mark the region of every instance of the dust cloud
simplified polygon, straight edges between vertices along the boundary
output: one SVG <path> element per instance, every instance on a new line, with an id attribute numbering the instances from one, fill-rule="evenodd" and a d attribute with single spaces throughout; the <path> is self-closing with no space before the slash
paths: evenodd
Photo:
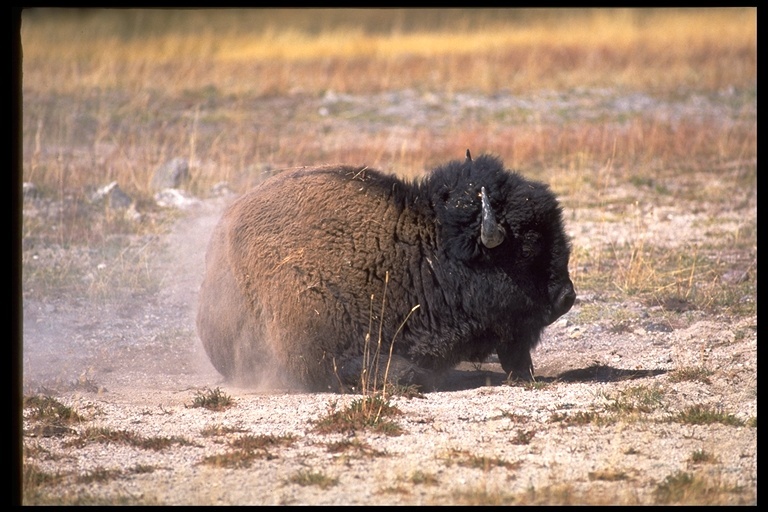
<path id="1" fill-rule="evenodd" d="M 149 246 L 148 271 L 158 282 L 158 292 L 150 296 L 128 292 L 107 300 L 98 300 L 62 295 L 23 300 L 22 354 L 22 378 L 25 393 L 52 390 L 83 389 L 89 391 L 109 392 L 113 388 L 128 387 L 182 389 L 193 387 L 213 387 L 222 383 L 222 378 L 209 362 L 195 331 L 195 318 L 198 290 L 203 276 L 205 252 L 211 233 L 225 206 L 231 199 L 219 198 L 202 202 L 183 214 L 167 235 Z"/>

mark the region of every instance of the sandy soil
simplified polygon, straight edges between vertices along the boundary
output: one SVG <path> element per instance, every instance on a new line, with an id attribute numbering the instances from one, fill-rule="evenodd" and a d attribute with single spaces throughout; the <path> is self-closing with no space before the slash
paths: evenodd
<path id="1" fill-rule="evenodd" d="M 369 431 L 323 434 L 314 431 L 314 421 L 348 405 L 357 396 L 242 389 L 226 384 L 206 360 L 194 331 L 194 309 L 202 272 L 205 245 L 226 199 L 216 199 L 190 210 L 156 248 L 151 271 L 161 283 L 161 292 L 150 298 L 128 296 L 94 305 L 68 296 L 23 301 L 23 374 L 25 394 L 47 392 L 85 417 L 68 432 L 45 432 L 25 420 L 25 463 L 61 477 L 56 483 L 41 487 L 42 501 L 149 504 L 493 504 L 696 502 L 754 504 L 757 499 L 757 429 L 750 425 L 682 423 L 673 419 L 692 405 L 706 406 L 747 422 L 757 417 L 756 317 L 734 322 L 698 311 L 681 312 L 678 324 L 662 319 L 661 311 L 638 303 L 609 303 L 600 294 L 581 294 L 572 311 L 549 328 L 533 356 L 539 382 L 536 386 L 508 385 L 494 360 L 480 365 L 465 364 L 452 373 L 439 392 L 391 399 L 402 414 L 393 418 L 403 431 L 395 436 Z M 127 431 L 146 438 L 161 437 L 185 440 L 157 450 L 115 442 L 89 442 L 77 447 L 66 444 L 92 426 Z M 247 436 L 283 436 L 291 442 L 258 452 L 260 456 L 240 467 L 206 463 L 212 456 L 232 454 L 236 441 Z M 574 244 L 595 244 L 603 234 L 593 211 L 575 211 L 568 219 Z M 684 243 L 681 236 L 696 237 L 697 219 L 669 209 L 667 222 L 653 235 Z M 604 322 L 574 322 L 582 307 L 621 308 L 629 320 L 624 329 L 613 329 Z M 199 393 L 218 387 L 233 399 L 234 405 L 220 412 L 191 406 Z M 674 379 L 680 369 L 706 368 L 707 381 Z M 677 494 L 675 485 L 687 476 L 694 480 Z"/>

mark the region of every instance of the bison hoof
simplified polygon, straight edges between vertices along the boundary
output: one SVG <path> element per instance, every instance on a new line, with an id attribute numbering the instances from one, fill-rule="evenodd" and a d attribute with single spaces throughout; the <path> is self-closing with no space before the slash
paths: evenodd
<path id="1" fill-rule="evenodd" d="M 534 368 L 530 354 L 530 350 L 527 347 L 518 345 L 498 345 L 497 352 L 502 368 L 507 374 L 507 381 L 518 381 L 531 382 L 535 381 L 534 376 Z"/>
<path id="2" fill-rule="evenodd" d="M 518 371 L 514 370 L 508 373 L 506 381 L 509 382 L 535 382 L 535 379 L 532 366 L 526 371 Z"/>

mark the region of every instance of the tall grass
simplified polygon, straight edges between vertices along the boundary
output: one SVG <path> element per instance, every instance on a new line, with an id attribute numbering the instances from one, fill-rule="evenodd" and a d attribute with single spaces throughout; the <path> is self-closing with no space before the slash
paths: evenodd
<path id="1" fill-rule="evenodd" d="M 453 91 L 470 89 L 490 94 L 502 87 L 520 93 L 533 87 L 560 88 L 605 85 L 661 89 L 673 93 L 679 86 L 716 91 L 724 81 L 736 86 L 753 85 L 756 74 L 756 9 L 586 9 L 492 10 L 478 9 L 414 11 L 406 10 L 212 10 L 200 11 L 49 9 L 25 12 L 21 29 L 25 60 L 25 86 L 51 88 L 59 92 L 78 92 L 82 87 L 115 88 L 135 93 L 155 86 L 173 95 L 213 86 L 223 94 L 283 94 L 296 90 L 314 94 L 329 89 L 358 93 L 412 87 Z"/>
<path id="2" fill-rule="evenodd" d="M 23 12 L 21 35 L 23 56 L 23 177 L 60 194 L 118 180 L 123 188 L 146 195 L 152 169 L 173 155 L 216 164 L 212 170 L 195 169 L 202 189 L 224 178 L 246 188 L 256 180 L 247 166 L 267 161 L 281 165 L 344 160 L 418 173 L 428 164 L 456 155 L 456 147 L 488 148 L 506 157 L 508 165 L 523 168 L 595 169 L 616 152 L 625 163 L 665 168 L 696 155 L 701 163 L 742 161 L 755 154 L 755 125 L 748 116 L 745 123 L 712 123 L 708 120 L 622 118 L 620 113 L 591 121 L 553 118 L 546 104 L 537 111 L 506 112 L 498 118 L 441 119 L 450 125 L 411 127 L 402 142 L 391 134 L 392 120 L 382 130 L 359 130 L 375 121 L 376 111 L 355 118 L 354 137 L 323 122 L 309 100 L 330 91 L 361 94 L 408 89 L 445 95 L 459 93 L 532 95 L 539 91 L 599 88 L 647 92 L 653 95 L 716 94 L 731 90 L 754 91 L 756 80 L 756 9 L 721 9 L 387 10 L 129 10 L 35 9 Z M 261 98 L 287 97 L 284 102 L 263 107 Z M 325 125 L 330 132 L 308 137 Z"/>

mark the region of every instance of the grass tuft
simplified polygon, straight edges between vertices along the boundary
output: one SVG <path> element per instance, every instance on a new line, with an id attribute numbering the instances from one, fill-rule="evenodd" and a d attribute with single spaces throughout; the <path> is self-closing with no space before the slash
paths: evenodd
<path id="1" fill-rule="evenodd" d="M 388 271 L 385 276 L 378 330 L 378 336 L 374 346 L 371 337 L 374 316 L 372 295 L 369 314 L 370 321 L 368 332 L 365 337 L 362 367 L 360 377 L 360 389 L 362 397 L 353 399 L 344 409 L 338 410 L 336 400 L 328 405 L 327 414 L 314 422 L 314 430 L 321 433 L 337 432 L 348 433 L 366 429 L 394 436 L 402 434 L 404 430 L 390 418 L 403 413 L 391 403 L 390 398 L 393 394 L 402 394 L 407 397 L 422 396 L 417 386 L 401 384 L 396 378 L 392 379 L 389 374 L 396 338 L 411 315 L 420 305 L 414 306 L 405 317 L 394 334 L 389 344 L 387 359 L 384 361 L 383 347 L 383 326 L 389 275 Z"/>
<path id="2" fill-rule="evenodd" d="M 218 387 L 214 389 L 207 389 L 203 391 L 196 391 L 192 404 L 187 407 L 196 408 L 204 408 L 215 411 L 222 411 L 234 405 L 233 399 Z"/>
<path id="3" fill-rule="evenodd" d="M 606 408 L 608 411 L 615 412 L 624 415 L 639 413 L 648 414 L 664 406 L 663 400 L 664 392 L 660 386 L 646 386 L 633 386 L 617 392 L 615 395 L 605 395 L 609 402 Z"/>
<path id="4" fill-rule="evenodd" d="M 270 448 L 293 445 L 296 439 L 294 435 L 289 434 L 281 436 L 267 435 L 252 435 L 248 434 L 240 437 L 229 442 L 230 451 L 205 457 L 200 463 L 205 465 L 224 468 L 230 468 L 234 469 L 250 467 L 254 460 L 272 460 L 278 457 L 269 451 Z"/>
<path id="5" fill-rule="evenodd" d="M 519 468 L 521 464 L 519 461 L 515 462 L 510 462 L 500 458 L 494 457 L 479 456 L 471 453 L 466 450 L 452 449 L 447 453 L 441 457 L 444 462 L 449 465 L 456 464 L 460 466 L 480 469 L 487 471 L 495 467 L 499 467 L 511 470 Z"/>
<path id="6" fill-rule="evenodd" d="M 555 423 L 560 423 L 564 426 L 581 426 L 591 424 L 601 426 L 613 424 L 619 420 L 614 416 L 605 416 L 593 411 L 578 411 L 574 413 L 564 413 L 556 412 L 551 415 L 549 421 Z"/>
<path id="7" fill-rule="evenodd" d="M 202 429 L 201 434 L 204 437 L 216 437 L 234 433 L 243 433 L 248 431 L 241 426 L 229 426 L 217 424 L 213 425 L 209 425 Z"/>
<path id="8" fill-rule="evenodd" d="M 692 452 L 689 461 L 695 464 L 702 463 L 713 463 L 717 462 L 717 457 L 713 454 L 706 451 L 702 449 L 698 449 Z"/>
<path id="9" fill-rule="evenodd" d="M 697 505 L 738 504 L 744 504 L 748 503 L 749 498 L 743 495 L 744 489 L 738 486 L 729 486 L 710 481 L 691 473 L 679 471 L 667 476 L 659 485 L 654 492 L 656 503 L 666 505 L 674 504 Z"/>
<path id="10" fill-rule="evenodd" d="M 338 484 L 339 480 L 338 478 L 328 476 L 324 473 L 310 470 L 301 470 L 289 478 L 286 482 L 297 484 L 303 486 L 316 486 L 322 489 L 327 489 Z"/>
<path id="11" fill-rule="evenodd" d="M 355 399 L 344 409 L 338 410 L 336 401 L 329 404 L 326 415 L 313 422 L 314 426 L 313 430 L 319 433 L 351 433 L 362 430 L 370 430 L 392 436 L 397 436 L 403 434 L 403 429 L 388 418 L 402 414 L 402 411 L 379 395 L 373 395 Z"/>
<path id="12" fill-rule="evenodd" d="M 688 381 L 695 381 L 707 384 L 711 384 L 710 376 L 712 376 L 714 372 L 713 371 L 703 367 L 690 367 L 686 368 L 679 368 L 669 374 L 670 382 L 674 383 Z"/>
<path id="13" fill-rule="evenodd" d="M 669 421 L 678 423 L 698 425 L 721 424 L 731 426 L 745 426 L 745 422 L 732 414 L 724 412 L 720 409 L 705 405 L 696 404 L 689 407 L 673 416 L 669 417 Z"/>
<path id="14" fill-rule="evenodd" d="M 386 451 L 378 450 L 371 447 L 370 444 L 356 437 L 351 439 L 345 439 L 327 444 L 328 453 L 348 453 L 353 452 L 363 456 L 374 457 L 385 456 L 389 455 Z"/>
<path id="15" fill-rule="evenodd" d="M 528 445 L 536 434 L 536 430 L 529 430 L 517 429 L 515 436 L 511 439 L 511 443 L 515 445 Z"/>
<path id="16" fill-rule="evenodd" d="M 51 396 L 34 395 L 24 397 L 23 401 L 23 405 L 25 413 L 25 418 L 34 421 L 45 421 L 50 423 L 63 424 L 74 424 L 83 421 L 83 418 L 72 408 L 63 404 Z"/>
<path id="17" fill-rule="evenodd" d="M 89 444 L 95 443 L 104 444 L 119 444 L 126 445 L 138 448 L 157 451 L 169 448 L 174 445 L 187 446 L 198 446 L 197 444 L 182 437 L 177 436 L 163 437 L 144 437 L 133 432 L 124 430 L 116 430 L 105 427 L 88 427 L 79 434 L 77 438 L 64 442 L 63 447 L 74 447 L 81 448 Z"/>
<path id="18" fill-rule="evenodd" d="M 609 469 L 611 470 L 605 470 L 590 472 L 588 474 L 589 479 L 592 480 L 613 482 L 627 480 L 628 476 L 624 471 Z"/>

